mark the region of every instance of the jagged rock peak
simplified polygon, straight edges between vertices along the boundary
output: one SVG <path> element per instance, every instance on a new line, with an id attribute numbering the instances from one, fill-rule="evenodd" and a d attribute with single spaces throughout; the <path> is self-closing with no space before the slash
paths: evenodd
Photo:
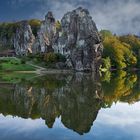
<path id="1" fill-rule="evenodd" d="M 54 22 L 55 22 L 55 19 L 52 12 L 50 10 L 45 17 L 45 21 Z"/>
<path id="2" fill-rule="evenodd" d="M 78 71 L 98 71 L 100 64 L 101 57 L 102 53 L 102 47 L 101 39 L 98 32 L 96 25 L 92 19 L 87 9 L 84 9 L 80 7 L 70 12 L 66 13 L 63 17 L 61 21 L 62 30 L 58 38 L 58 44 L 54 45 L 54 50 L 65 55 L 67 58 L 67 65 L 71 66 L 74 69 Z"/>
<path id="3" fill-rule="evenodd" d="M 38 34 L 36 39 L 36 43 L 34 45 L 35 51 L 36 49 L 35 53 L 36 52 L 46 53 L 52 51 L 52 46 L 54 37 L 56 32 L 55 23 L 55 18 L 53 16 L 52 12 L 49 11 L 45 17 L 45 21 L 42 22 L 40 29 L 39 29 L 37 34 Z"/>
<path id="4" fill-rule="evenodd" d="M 74 13 L 74 11 L 77 15 L 81 16 L 88 15 L 90 14 L 88 10 L 81 7 L 78 7 L 78 8 L 72 11 L 73 12 L 67 12 L 70 13 Z M 82 12 L 83 14 L 84 15 L 81 14 Z"/>

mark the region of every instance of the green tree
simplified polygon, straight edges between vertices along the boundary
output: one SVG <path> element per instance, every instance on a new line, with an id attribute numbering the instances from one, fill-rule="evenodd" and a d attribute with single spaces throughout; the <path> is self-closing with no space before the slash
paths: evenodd
<path id="1" fill-rule="evenodd" d="M 105 70 L 110 70 L 111 66 L 111 62 L 110 57 L 106 57 L 108 58 L 103 58 L 102 60 L 102 64 L 101 68 L 104 72 L 104 70 L 107 71 Z"/>
<path id="2" fill-rule="evenodd" d="M 121 42 L 126 43 L 130 45 L 130 48 L 133 52 L 137 59 L 137 67 L 140 67 L 140 38 L 134 35 L 123 35 L 125 36 L 120 36 L 119 39 Z"/>
<path id="3" fill-rule="evenodd" d="M 108 57 L 110 57 L 111 63 L 112 68 L 121 69 L 127 68 L 129 67 L 133 67 L 135 66 L 137 62 L 137 58 L 136 58 L 135 54 L 132 49 L 132 46 L 127 43 L 122 42 L 118 39 L 121 39 L 115 35 L 116 36 L 112 35 L 108 30 L 108 32 L 106 31 L 102 31 L 101 34 L 103 37 L 103 43 L 104 47 L 103 58 L 106 59 Z M 102 34 L 103 32 L 103 36 Z"/>
<path id="4" fill-rule="evenodd" d="M 37 19 L 32 19 L 28 21 L 32 29 L 34 35 L 37 36 L 37 32 L 41 25 L 41 21 Z"/>

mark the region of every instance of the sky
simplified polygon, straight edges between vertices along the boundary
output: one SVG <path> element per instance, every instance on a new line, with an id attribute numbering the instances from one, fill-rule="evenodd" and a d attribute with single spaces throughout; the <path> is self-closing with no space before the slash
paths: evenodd
<path id="1" fill-rule="evenodd" d="M 84 8 L 88 9 L 99 30 L 104 29 L 110 30 L 114 33 L 119 34 L 133 34 L 140 35 L 140 0 L 0 0 L 0 22 L 9 21 L 17 21 L 27 19 L 37 18 L 43 20 L 45 16 L 48 11 L 52 11 L 53 12 L 56 19 L 61 19 L 65 13 L 81 6 Z"/>
<path id="2" fill-rule="evenodd" d="M 140 102 L 130 105 L 126 104 L 128 103 L 119 103 L 115 104 L 110 108 L 101 109 L 98 114 L 96 119 L 93 123 L 91 130 L 87 133 L 81 136 L 77 133 L 72 130 L 68 129 L 62 122 L 62 121 L 61 117 L 56 119 L 52 129 L 47 129 L 49 128 L 45 125 L 45 121 L 40 118 L 41 119 L 35 119 L 33 120 L 29 118 L 30 119 L 25 119 L 20 117 L 6 116 L 0 114 L 0 139 L 3 140 L 11 139 L 18 140 L 32 140 L 30 139 L 39 140 L 44 140 L 48 138 L 48 139 L 55 140 L 66 140 L 70 139 L 75 140 L 87 140 L 91 139 L 96 140 L 139 140 L 140 138 L 140 132 L 139 134 L 140 126 L 140 122 L 139 115 L 140 117 L 140 112 L 139 105 L 140 107 Z"/>

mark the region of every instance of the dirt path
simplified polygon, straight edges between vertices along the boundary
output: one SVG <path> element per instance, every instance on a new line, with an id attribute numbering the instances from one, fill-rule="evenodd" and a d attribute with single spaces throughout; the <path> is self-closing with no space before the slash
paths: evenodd
<path id="1" fill-rule="evenodd" d="M 36 73 L 40 75 L 49 74 L 55 74 L 58 73 L 56 74 L 67 73 L 71 73 L 74 71 L 70 70 L 63 70 L 53 69 L 49 69 L 36 65 L 29 62 L 27 62 L 27 64 L 36 68 L 35 74 Z"/>
<path id="2" fill-rule="evenodd" d="M 46 68 L 33 64 L 29 62 L 27 62 L 27 64 L 36 68 L 38 69 L 36 70 L 48 70 Z"/>

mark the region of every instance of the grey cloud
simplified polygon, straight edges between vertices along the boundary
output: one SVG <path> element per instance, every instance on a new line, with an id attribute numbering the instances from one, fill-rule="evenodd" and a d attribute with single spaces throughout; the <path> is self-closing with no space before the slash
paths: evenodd
<path id="1" fill-rule="evenodd" d="M 22 4 L 28 4 L 32 2 L 39 2 L 40 4 L 39 10 L 38 10 L 30 16 L 32 17 L 30 18 L 37 17 L 35 18 L 40 18 L 42 19 L 47 12 L 48 11 L 50 10 L 54 12 L 55 17 L 58 19 L 62 18 L 62 17 L 66 12 L 74 9 L 80 6 L 82 6 L 88 9 L 90 12 L 99 29 L 108 29 L 115 33 L 119 34 L 123 34 L 134 33 L 138 35 L 140 35 L 140 0 L 15 0 Z"/>

